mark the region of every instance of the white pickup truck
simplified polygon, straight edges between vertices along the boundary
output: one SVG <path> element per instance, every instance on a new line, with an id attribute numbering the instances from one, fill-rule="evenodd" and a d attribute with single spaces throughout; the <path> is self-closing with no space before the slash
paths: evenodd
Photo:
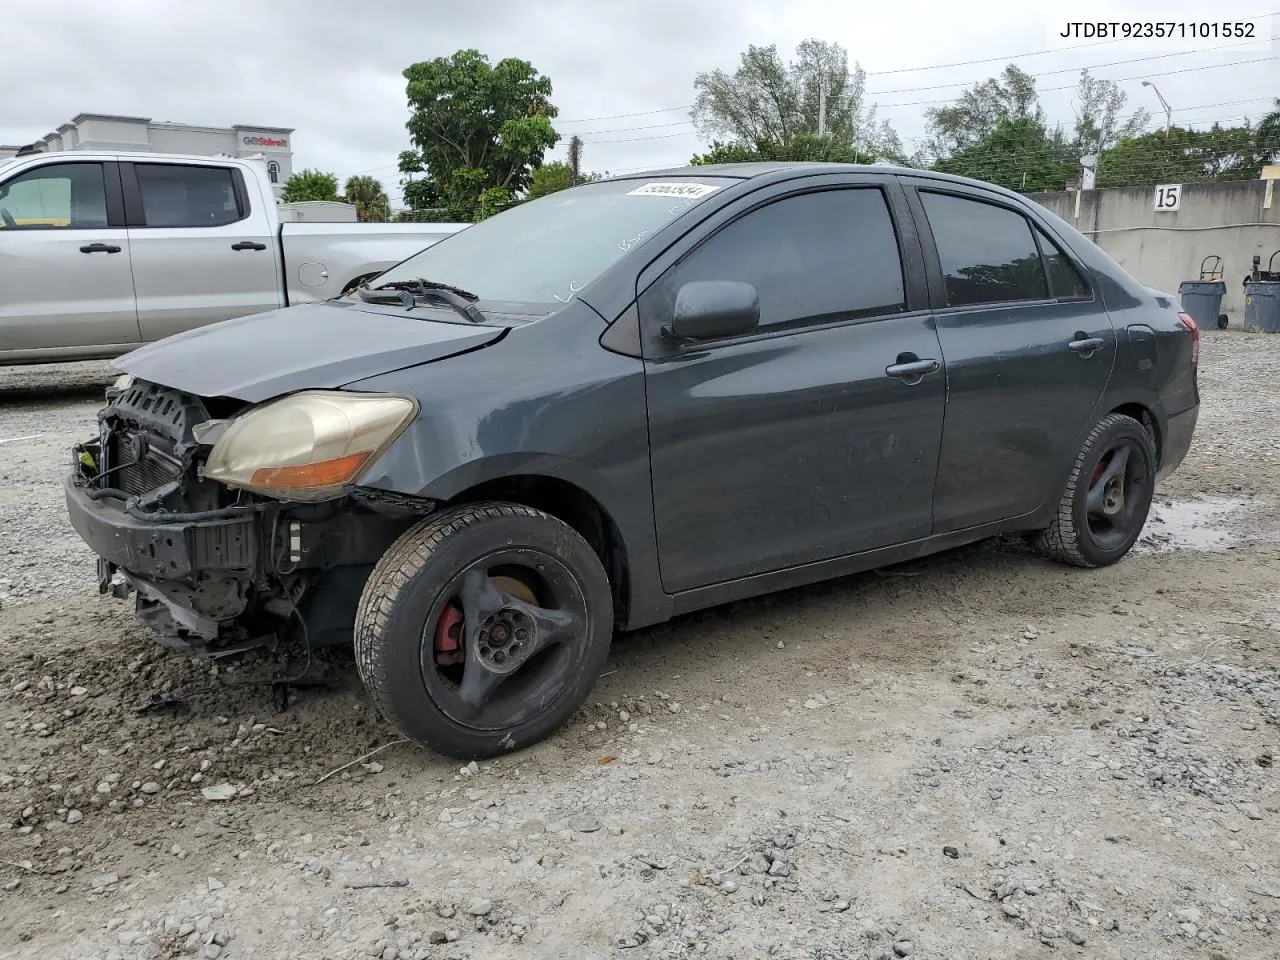
<path id="1" fill-rule="evenodd" d="M 0 365 L 116 357 L 143 344 L 204 324 L 330 298 L 463 228 L 465 224 L 280 223 L 264 163 L 252 159 L 121 153 L 60 152 L 31 154 L 0 163 Z"/>

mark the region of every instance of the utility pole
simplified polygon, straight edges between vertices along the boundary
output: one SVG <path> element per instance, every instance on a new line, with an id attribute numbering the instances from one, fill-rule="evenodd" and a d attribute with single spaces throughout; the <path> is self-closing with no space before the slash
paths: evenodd
<path id="1" fill-rule="evenodd" d="M 819 103 L 818 132 L 818 136 L 825 136 L 826 130 L 826 95 L 825 84 L 823 76 L 819 73 L 818 82 Z"/>
<path id="2" fill-rule="evenodd" d="M 1166 124 L 1165 131 L 1167 136 L 1171 126 L 1171 108 L 1154 83 L 1144 80 L 1142 86 L 1149 87 L 1154 91 L 1162 106 L 1166 115 Z"/>

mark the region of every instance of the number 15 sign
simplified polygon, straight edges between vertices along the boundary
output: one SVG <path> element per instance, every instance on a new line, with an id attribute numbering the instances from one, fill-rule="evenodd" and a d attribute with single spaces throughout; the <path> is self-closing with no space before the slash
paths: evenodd
<path id="1" fill-rule="evenodd" d="M 1154 201 L 1154 210 L 1158 212 L 1175 212 L 1180 209 L 1181 193 L 1181 185 L 1176 183 L 1171 185 L 1160 185 L 1155 188 Z"/>

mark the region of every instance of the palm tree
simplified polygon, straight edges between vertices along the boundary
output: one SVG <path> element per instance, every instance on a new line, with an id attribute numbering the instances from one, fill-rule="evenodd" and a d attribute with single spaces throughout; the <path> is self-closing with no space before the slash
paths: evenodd
<path id="1" fill-rule="evenodd" d="M 356 206 L 358 221 L 383 221 L 389 219 L 389 200 L 381 184 L 376 178 L 366 175 L 359 175 L 348 178 L 345 187 L 346 201 Z"/>

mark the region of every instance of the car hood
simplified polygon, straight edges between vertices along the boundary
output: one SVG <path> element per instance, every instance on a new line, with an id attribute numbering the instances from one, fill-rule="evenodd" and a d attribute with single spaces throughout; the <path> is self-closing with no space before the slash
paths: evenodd
<path id="1" fill-rule="evenodd" d="M 139 378 L 199 395 L 230 397 L 254 403 L 300 389 L 336 387 L 387 372 L 444 358 L 494 342 L 506 334 L 506 328 L 428 320 L 429 310 L 379 310 L 327 303 L 296 306 L 200 327 L 134 350 L 114 361 L 119 369 Z"/>

